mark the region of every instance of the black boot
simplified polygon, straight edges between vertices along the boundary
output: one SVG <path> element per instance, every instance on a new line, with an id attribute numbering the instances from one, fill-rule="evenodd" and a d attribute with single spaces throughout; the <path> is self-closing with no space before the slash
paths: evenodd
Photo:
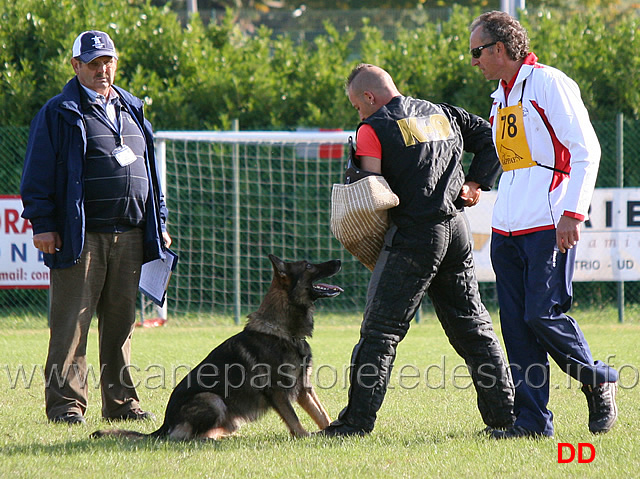
<path id="1" fill-rule="evenodd" d="M 606 433 L 613 427 L 617 419 L 617 406 L 615 400 L 617 385 L 615 382 L 607 382 L 594 387 L 586 384 L 581 388 L 586 397 L 589 410 L 589 430 L 594 434 Z"/>
<path id="2" fill-rule="evenodd" d="M 381 406 L 385 396 L 394 358 L 397 342 L 373 337 L 362 337 L 354 349 L 351 364 L 349 398 L 348 405 L 340 412 L 338 419 L 318 434 L 329 436 L 363 436 L 371 432 L 374 427 L 378 411 Z"/>

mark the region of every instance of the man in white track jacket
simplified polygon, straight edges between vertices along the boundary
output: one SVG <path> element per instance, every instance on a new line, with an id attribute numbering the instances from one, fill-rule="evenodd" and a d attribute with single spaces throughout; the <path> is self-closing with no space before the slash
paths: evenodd
<path id="1" fill-rule="evenodd" d="M 553 436 L 553 414 L 546 408 L 549 401 L 549 355 L 568 374 L 582 383 L 589 407 L 589 428 L 592 433 L 605 433 L 614 425 L 617 415 L 615 400 L 617 372 L 601 361 L 594 361 L 584 335 L 575 320 L 567 315 L 572 303 L 572 282 L 576 245 L 580 238 L 580 225 L 587 218 L 600 160 L 600 147 L 576 83 L 559 70 L 539 63 L 536 55 L 530 52 L 527 32 L 516 19 L 503 12 L 488 12 L 475 19 L 470 26 L 471 66 L 477 66 L 488 80 L 499 80 L 498 88 L 492 95 L 493 101 L 490 118 L 496 150 L 503 168 L 493 214 L 491 256 L 495 273 L 503 335 L 516 388 L 515 405 L 516 423 L 511 429 L 487 431 L 494 439 Z"/>
<path id="2" fill-rule="evenodd" d="M 499 186 L 500 199 L 494 210 L 492 225 L 494 231 L 504 235 L 519 235 L 544 230 L 554 229 L 564 215 L 577 221 L 570 223 L 575 226 L 586 219 L 597 176 L 600 154 L 600 145 L 589 119 L 588 113 L 580 98 L 580 92 L 576 83 L 559 70 L 538 63 L 535 53 L 529 53 L 525 58 L 510 88 L 502 82 L 492 95 L 493 101 L 490 117 L 493 126 L 494 142 L 501 146 L 500 157 L 513 163 L 518 160 L 515 153 L 503 140 L 515 128 L 508 123 L 513 116 L 503 119 L 505 107 L 522 105 L 523 123 L 531 160 L 535 166 L 504 171 Z M 571 248 L 578 238 L 562 238 L 565 248 Z"/>

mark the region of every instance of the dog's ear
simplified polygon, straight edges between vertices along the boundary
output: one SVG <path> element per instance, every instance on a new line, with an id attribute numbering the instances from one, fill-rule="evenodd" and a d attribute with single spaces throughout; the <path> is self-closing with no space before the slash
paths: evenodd
<path id="1" fill-rule="evenodd" d="M 283 278 L 287 276 L 286 266 L 284 262 L 279 258 L 272 254 L 269 254 L 268 256 L 272 264 L 274 269 L 274 273 L 278 274 L 279 276 Z"/>

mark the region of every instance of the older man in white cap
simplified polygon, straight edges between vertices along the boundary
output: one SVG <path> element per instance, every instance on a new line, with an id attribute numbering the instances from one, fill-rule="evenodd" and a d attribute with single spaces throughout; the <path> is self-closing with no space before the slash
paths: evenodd
<path id="1" fill-rule="evenodd" d="M 45 388 L 46 414 L 51 422 L 83 425 L 88 404 L 88 367 L 86 359 L 87 338 L 93 314 L 98 317 L 102 403 L 102 417 L 109 420 L 151 418 L 151 414 L 142 410 L 130 371 L 130 343 L 135 324 L 138 285 L 142 263 L 164 257 L 171 240 L 166 230 L 167 212 L 157 170 L 151 126 L 144 116 L 142 101 L 113 84 L 119 56 L 108 33 L 93 30 L 81 33 L 73 43 L 71 63 L 76 75 L 66 84 L 61 93 L 49 100 L 32 121 L 22 177 L 21 192 L 24 209 L 22 216 L 32 222 L 34 246 L 43 253 L 45 264 L 50 268 L 49 349 L 45 368 L 46 380 Z"/>

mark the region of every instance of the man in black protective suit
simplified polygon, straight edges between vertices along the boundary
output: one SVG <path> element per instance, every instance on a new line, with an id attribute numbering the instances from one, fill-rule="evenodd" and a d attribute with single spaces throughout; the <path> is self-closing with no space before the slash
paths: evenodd
<path id="1" fill-rule="evenodd" d="M 358 127 L 356 156 L 362 169 L 383 175 L 400 200 L 399 206 L 389 210 L 391 224 L 370 281 L 359 342 L 352 351 L 349 402 L 336 421 L 320 433 L 327 436 L 365 435 L 373 430 L 377 413 L 384 399 L 398 343 L 404 338 L 425 293 L 429 294 L 437 315 L 452 345 L 468 366 L 477 393 L 478 407 L 485 423 L 492 428 L 508 428 L 514 423 L 513 409 L 514 389 L 504 354 L 479 294 L 472 254 L 472 236 L 462 207 L 477 205 L 481 190 L 490 190 L 499 174 L 500 167 L 492 141 L 491 128 L 488 122 L 457 107 L 402 96 L 388 73 L 375 65 L 359 64 L 347 79 L 347 91 L 350 101 L 359 113 L 361 123 Z M 474 154 L 466 180 L 461 161 L 463 150 Z"/>

